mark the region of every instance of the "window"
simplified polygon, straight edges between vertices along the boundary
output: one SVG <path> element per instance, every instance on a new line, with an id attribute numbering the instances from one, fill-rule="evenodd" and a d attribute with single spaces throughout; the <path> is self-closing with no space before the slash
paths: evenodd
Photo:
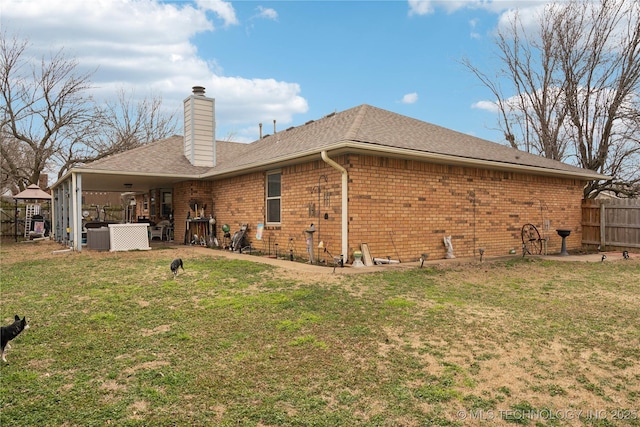
<path id="1" fill-rule="evenodd" d="M 266 223 L 281 223 L 281 171 L 276 171 L 267 173 L 266 186 Z"/>
<path id="2" fill-rule="evenodd" d="M 164 218 L 169 218 L 172 214 L 172 194 L 171 192 L 164 191 L 162 192 L 161 207 L 161 216 Z"/>

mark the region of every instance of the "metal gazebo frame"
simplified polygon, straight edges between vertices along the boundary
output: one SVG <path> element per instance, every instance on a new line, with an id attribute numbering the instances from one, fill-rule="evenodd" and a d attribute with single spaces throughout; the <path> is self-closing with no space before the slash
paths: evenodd
<path id="1" fill-rule="evenodd" d="M 16 243 L 18 239 L 17 226 L 18 228 L 18 200 L 47 200 L 51 203 L 52 196 L 39 188 L 39 186 L 35 184 L 30 184 L 26 189 L 19 193 L 13 196 L 15 202 L 14 221 L 14 235 Z"/>

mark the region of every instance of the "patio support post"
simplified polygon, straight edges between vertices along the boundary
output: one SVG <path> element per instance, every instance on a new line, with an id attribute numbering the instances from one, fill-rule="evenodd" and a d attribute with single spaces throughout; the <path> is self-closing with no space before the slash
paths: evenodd
<path id="1" fill-rule="evenodd" d="M 346 261 L 349 259 L 348 234 L 348 173 L 346 169 L 329 157 L 325 149 L 320 153 L 323 161 L 341 173 L 341 213 L 342 211 L 341 220 L 341 253 Z"/>
<path id="2" fill-rule="evenodd" d="M 82 192 L 82 175 L 74 172 L 72 175 L 72 223 L 73 245 L 74 250 L 78 251 L 82 251 L 82 202 L 81 198 Z"/>
<path id="3" fill-rule="evenodd" d="M 18 240 L 18 234 L 17 230 L 18 224 L 18 203 L 17 199 L 14 199 L 15 203 L 14 216 L 14 232 L 15 242 L 19 241 Z"/>
<path id="4" fill-rule="evenodd" d="M 66 244 L 66 233 L 65 231 L 66 227 L 65 223 L 66 219 L 66 214 L 67 210 L 65 204 L 67 203 L 65 190 L 66 186 L 66 180 L 59 186 L 60 190 L 58 202 L 60 206 L 59 210 L 60 216 L 58 220 L 59 234 L 56 239 L 59 243 Z"/>
<path id="5" fill-rule="evenodd" d="M 62 240 L 65 245 L 70 247 L 71 240 L 70 231 L 70 217 L 71 193 L 70 195 L 71 187 L 71 182 L 68 178 L 63 184 L 63 200 L 62 204 L 63 212 L 62 226 L 63 238 Z"/>
<path id="6" fill-rule="evenodd" d="M 52 201 L 53 203 L 51 223 L 51 232 L 53 235 L 55 241 L 61 242 L 61 238 L 63 234 L 61 225 L 62 211 L 63 192 L 60 186 L 53 189 L 53 197 Z"/>
<path id="7" fill-rule="evenodd" d="M 57 226 L 58 213 L 57 210 L 59 205 L 57 201 L 59 195 L 59 191 L 58 187 L 52 187 L 51 190 L 52 199 L 51 202 L 51 213 L 50 222 L 51 226 L 50 233 L 50 238 L 57 241 L 58 237 Z"/>

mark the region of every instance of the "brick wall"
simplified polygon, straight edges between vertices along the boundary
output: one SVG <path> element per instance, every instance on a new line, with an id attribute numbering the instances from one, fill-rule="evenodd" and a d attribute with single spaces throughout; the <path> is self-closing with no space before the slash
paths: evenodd
<path id="1" fill-rule="evenodd" d="M 581 215 L 582 183 L 577 180 L 535 176 L 516 173 L 492 171 L 464 167 L 439 165 L 422 162 L 350 154 L 348 158 L 350 178 L 350 248 L 354 249 L 362 242 L 367 242 L 373 256 L 399 258 L 404 261 L 415 260 L 425 251 L 433 259 L 443 258 L 446 252 L 442 237 L 451 235 L 455 256 L 473 256 L 481 246 L 485 251 L 485 256 L 508 255 L 510 248 L 521 254 L 521 229 L 524 224 L 533 223 L 544 237 L 549 236 L 549 253 L 559 252 L 561 239 L 555 231 L 556 227 L 572 229 L 572 234 L 567 240 L 568 249 L 581 248 Z"/>
<path id="2" fill-rule="evenodd" d="M 286 244 L 287 249 L 291 243 L 296 257 L 308 258 L 307 247 L 307 236 L 304 232 L 313 223 L 316 231 L 313 235 L 313 241 L 314 257 L 322 259 L 329 259 L 329 253 L 340 256 L 341 240 L 341 180 L 339 172 L 319 160 L 305 164 L 289 167 L 282 169 L 282 226 L 279 233 L 273 233 L 273 237 L 277 238 L 280 247 Z M 317 248 L 318 241 L 322 241 L 329 252 L 327 253 Z"/>
<path id="3" fill-rule="evenodd" d="M 216 222 L 216 232 L 219 242 L 223 243 L 222 224 L 229 224 L 232 234 L 245 223 L 249 224 L 247 238 L 254 248 L 265 253 L 289 254 L 292 248 L 296 257 L 307 256 L 304 230 L 308 229 L 311 223 L 315 224 L 317 230 L 314 236 L 315 247 L 319 237 L 329 245 L 329 250 L 340 254 L 340 174 L 328 167 L 322 162 L 317 161 L 299 165 L 282 168 L 281 226 L 266 225 L 261 240 L 256 239 L 257 223 L 265 224 L 265 172 L 260 172 L 216 181 L 213 188 Z M 318 210 L 318 184 L 321 179 L 320 207 Z M 322 220 L 318 224 L 318 214 Z M 328 177 L 325 182 L 321 176 Z"/>
<path id="4" fill-rule="evenodd" d="M 212 214 L 213 198 L 213 190 L 214 184 L 210 181 L 185 181 L 176 184 L 173 188 L 172 200 L 174 215 L 174 238 L 176 242 L 182 243 L 185 235 L 187 215 L 190 213 L 191 217 L 195 217 L 196 213 L 190 209 L 189 200 L 197 200 L 203 207 L 206 203 L 205 216 L 207 217 Z"/>
<path id="5" fill-rule="evenodd" d="M 373 257 L 399 258 L 404 262 L 417 260 L 422 253 L 428 253 L 430 259 L 443 259 L 446 252 L 442 237 L 451 235 L 455 257 L 477 256 L 477 248 L 484 248 L 486 256 L 507 255 L 512 248 L 521 255 L 521 227 L 527 223 L 535 224 L 543 237 L 549 236 L 549 253 L 559 252 L 561 239 L 555 232 L 555 228 L 567 228 L 573 231 L 567 240 L 568 250 L 581 248 L 581 215 L 582 181 L 432 164 L 424 162 L 360 155 L 349 155 L 334 158 L 349 170 L 349 256 L 364 243 L 368 243 Z M 339 172 L 319 160 L 282 168 L 282 225 L 275 227 L 266 227 L 261 241 L 256 240 L 256 225 L 265 222 L 265 172 L 259 172 L 212 182 L 188 181 L 174 187 L 174 202 L 176 239 L 183 240 L 189 199 L 197 199 L 208 204 L 206 216 L 212 213 L 217 219 L 216 232 L 219 242 L 223 241 L 222 224 L 229 224 L 232 234 L 244 223 L 249 224 L 248 239 L 256 249 L 273 254 L 277 249 L 280 254 L 288 253 L 292 247 L 296 256 L 307 257 L 305 230 L 314 222 L 317 231 L 314 235 L 314 253 L 327 259 L 328 253 L 318 254 L 317 244 L 320 239 L 333 255 L 341 255 L 341 178 Z"/>
<path id="6" fill-rule="evenodd" d="M 264 223 L 265 186 L 264 173 L 258 172 L 217 181 L 214 183 L 213 202 L 214 214 L 216 218 L 216 235 L 220 243 L 223 244 L 222 224 L 228 224 L 231 230 L 231 235 L 244 224 L 248 224 L 247 238 L 249 242 L 255 241 L 256 228 L 258 223 Z"/>

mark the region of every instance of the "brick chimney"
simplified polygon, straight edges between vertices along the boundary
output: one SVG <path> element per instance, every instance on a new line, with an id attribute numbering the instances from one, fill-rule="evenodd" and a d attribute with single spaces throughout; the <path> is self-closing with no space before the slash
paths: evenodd
<path id="1" fill-rule="evenodd" d="M 205 88 L 201 86 L 194 86 L 192 89 L 193 93 L 184 100 L 184 154 L 193 166 L 201 166 L 214 167 L 216 163 L 215 120 L 215 99 L 211 98 L 205 96 Z"/>

